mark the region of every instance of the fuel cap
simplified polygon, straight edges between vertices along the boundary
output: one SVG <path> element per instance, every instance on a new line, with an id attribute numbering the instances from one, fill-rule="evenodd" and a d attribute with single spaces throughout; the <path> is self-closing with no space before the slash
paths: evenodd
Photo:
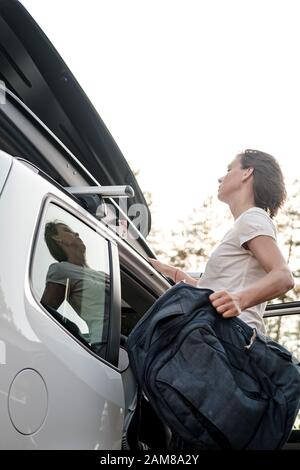
<path id="1" fill-rule="evenodd" d="M 21 433 L 25 435 L 30 435 L 36 432 L 42 425 L 47 415 L 48 401 L 48 395 L 46 385 L 41 375 L 33 369 L 24 369 L 17 374 L 11 385 L 8 398 L 8 404 L 10 419 L 15 428 Z"/>

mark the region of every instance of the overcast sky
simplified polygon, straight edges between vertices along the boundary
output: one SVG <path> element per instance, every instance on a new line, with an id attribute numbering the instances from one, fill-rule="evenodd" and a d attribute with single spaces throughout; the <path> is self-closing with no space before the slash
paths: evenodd
<path id="1" fill-rule="evenodd" d="M 238 151 L 247 148 L 257 148 L 273 154 L 282 166 L 288 182 L 300 174 L 299 141 L 300 88 L 299 51 L 300 37 L 298 0 L 84 0 L 22 0 L 24 5 L 46 33 L 84 89 L 117 142 L 126 158 L 135 170 L 141 170 L 138 179 L 142 189 L 153 194 L 156 224 L 163 229 L 172 225 L 199 204 L 205 196 L 217 192 L 217 178 L 223 175 L 229 162 Z"/>

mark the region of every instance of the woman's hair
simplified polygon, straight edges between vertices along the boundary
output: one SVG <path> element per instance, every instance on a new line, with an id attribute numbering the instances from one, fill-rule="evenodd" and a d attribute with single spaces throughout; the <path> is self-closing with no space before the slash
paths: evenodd
<path id="1" fill-rule="evenodd" d="M 54 236 L 58 234 L 57 231 L 57 226 L 62 224 L 62 222 L 56 221 L 54 222 L 48 222 L 45 226 L 44 238 L 48 248 L 53 258 L 60 262 L 63 261 L 68 261 L 67 255 L 63 249 L 53 237 Z"/>
<path id="2" fill-rule="evenodd" d="M 272 218 L 277 214 L 278 210 L 284 203 L 286 199 L 286 192 L 283 174 L 278 163 L 274 157 L 264 152 L 257 150 L 248 149 L 239 154 L 241 164 L 241 168 L 253 168 L 253 186 L 255 205 L 265 210 L 270 216 Z"/>

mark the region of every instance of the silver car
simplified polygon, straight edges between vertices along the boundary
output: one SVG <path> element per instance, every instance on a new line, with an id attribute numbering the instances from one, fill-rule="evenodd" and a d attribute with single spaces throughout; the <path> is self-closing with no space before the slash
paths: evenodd
<path id="1" fill-rule="evenodd" d="M 144 239 L 151 225 L 149 209 L 132 172 L 109 132 L 68 69 L 43 33 L 19 2 L 0 2 L 0 48 L 1 62 L 0 77 L 2 81 L 0 112 L 0 210 L 1 218 L 0 275 L 0 449 L 110 449 L 133 448 L 137 445 L 134 424 L 136 385 L 130 369 L 125 345 L 126 337 L 138 319 L 171 284 L 148 265 L 147 256 L 155 256 Z M 167 432 L 145 401 L 145 441 L 163 447 Z M 144 210 L 144 234 L 136 222 L 138 209 Z M 110 195 L 121 195 L 122 199 L 111 199 Z M 62 260 L 55 250 L 65 253 Z M 156 432 L 149 436 L 154 423 Z"/>

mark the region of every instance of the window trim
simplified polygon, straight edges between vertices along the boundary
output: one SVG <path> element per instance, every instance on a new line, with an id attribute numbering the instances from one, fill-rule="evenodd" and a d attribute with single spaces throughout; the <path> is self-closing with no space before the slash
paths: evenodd
<path id="1" fill-rule="evenodd" d="M 263 318 L 268 318 L 278 316 L 287 316 L 300 314 L 300 302 L 291 302 L 289 307 L 287 302 L 286 303 L 270 305 L 269 306 L 264 313 Z"/>
<path id="2" fill-rule="evenodd" d="M 116 243 L 109 242 L 109 250 L 110 280 L 110 307 L 109 324 L 106 355 L 107 360 L 116 367 L 118 367 L 121 332 L 121 287 L 119 263 L 118 250 Z"/>

